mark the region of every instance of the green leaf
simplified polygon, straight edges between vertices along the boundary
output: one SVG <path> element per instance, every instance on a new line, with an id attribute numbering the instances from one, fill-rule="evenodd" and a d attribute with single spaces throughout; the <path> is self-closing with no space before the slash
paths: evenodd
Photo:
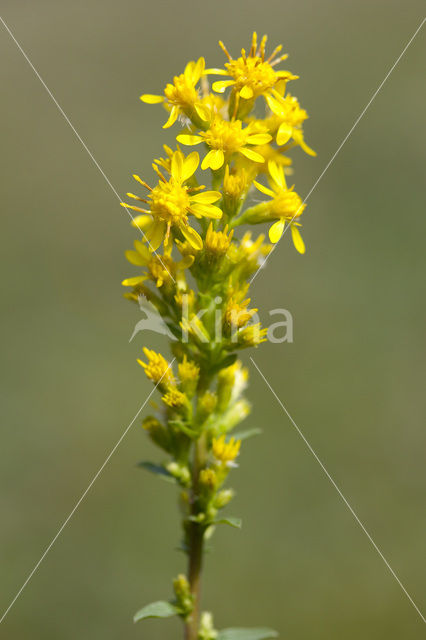
<path id="1" fill-rule="evenodd" d="M 242 520 L 240 518 L 232 517 L 227 517 L 229 518 L 225 518 L 215 521 L 215 524 L 226 524 L 235 528 L 241 529 L 242 524 Z"/>
<path id="2" fill-rule="evenodd" d="M 268 640 L 278 637 L 278 633 L 272 629 L 266 628 L 228 628 L 218 632 L 217 640 Z"/>
<path id="3" fill-rule="evenodd" d="M 262 433 L 262 430 L 258 428 L 251 428 L 253 429 L 248 429 L 243 431 L 237 432 L 231 432 L 233 433 L 229 434 L 237 440 L 245 440 L 254 436 L 258 435 Z"/>
<path id="4" fill-rule="evenodd" d="M 137 464 L 137 466 L 145 469 L 153 473 L 161 476 L 165 480 L 172 483 L 176 483 L 176 479 L 162 466 L 148 461 L 142 461 Z"/>
<path id="5" fill-rule="evenodd" d="M 177 607 L 170 603 L 165 601 L 157 601 L 146 606 L 139 610 L 134 616 L 134 622 L 137 622 L 143 619 L 150 618 L 166 618 L 174 616 L 179 614 L 179 611 Z"/>

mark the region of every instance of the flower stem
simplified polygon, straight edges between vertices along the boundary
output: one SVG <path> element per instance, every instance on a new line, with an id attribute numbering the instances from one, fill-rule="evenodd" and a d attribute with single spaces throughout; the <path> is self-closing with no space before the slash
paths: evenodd
<path id="1" fill-rule="evenodd" d="M 197 522 L 190 522 L 188 541 L 188 579 L 193 600 L 193 609 L 190 616 L 185 624 L 185 640 L 197 640 L 200 612 L 201 582 L 202 562 L 203 560 L 204 526 Z M 197 502 L 199 471 L 203 464 L 206 448 L 205 437 L 203 434 L 196 442 L 194 446 L 194 456 L 192 472 L 191 513 L 193 516 L 197 515 Z"/>

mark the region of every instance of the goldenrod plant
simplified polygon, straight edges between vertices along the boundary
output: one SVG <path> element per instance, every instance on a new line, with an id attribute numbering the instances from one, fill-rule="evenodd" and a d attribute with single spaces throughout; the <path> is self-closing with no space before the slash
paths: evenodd
<path id="1" fill-rule="evenodd" d="M 206 69 L 204 58 L 189 62 L 183 72 L 166 85 L 163 95 L 142 94 L 141 100 L 148 104 L 162 103 L 168 115 L 163 128 L 167 129 L 180 122 L 175 148 L 164 145 L 164 156 L 153 161 L 155 184 L 134 174 L 138 194 L 128 193 L 134 204 L 121 203 L 137 213 L 132 222 L 139 234 L 127 258 L 140 272 L 123 281 L 128 299 L 154 306 L 169 330 L 172 360 L 144 347 L 144 359 L 137 360 L 162 397 L 158 407 L 143 422 L 144 430 L 161 451 L 161 462 L 140 462 L 140 466 L 177 485 L 183 532 L 182 549 L 188 557 L 187 571 L 173 579 L 173 599 L 151 603 L 137 612 L 134 619 L 177 617 L 182 619 L 185 640 L 260 640 L 277 637 L 276 631 L 266 628 L 247 629 L 238 627 L 216 631 L 211 612 L 201 611 L 200 600 L 202 566 L 206 542 L 221 523 L 240 528 L 240 519 L 221 514 L 235 494 L 227 485 L 228 477 L 236 468 L 242 442 L 257 430 L 234 431 L 251 409 L 244 395 L 248 374 L 237 355 L 240 350 L 257 346 L 266 339 L 267 330 L 252 318 L 257 310 L 250 307 L 249 282 L 289 226 L 295 249 L 303 255 L 306 249 L 300 233 L 301 217 L 306 205 L 288 181 L 293 166 L 287 152 L 298 146 L 309 155 L 316 155 L 304 140 L 303 124 L 308 116 L 295 97 L 287 92 L 287 84 L 297 79 L 293 73 L 276 68 L 286 57 L 279 46 L 267 57 L 265 35 L 258 44 L 255 32 L 249 49 L 234 60 L 223 43 L 219 43 L 227 58 L 224 68 Z M 269 224 L 269 242 L 249 229 L 239 234 L 241 226 Z M 210 85 L 210 76 L 224 76 Z"/>

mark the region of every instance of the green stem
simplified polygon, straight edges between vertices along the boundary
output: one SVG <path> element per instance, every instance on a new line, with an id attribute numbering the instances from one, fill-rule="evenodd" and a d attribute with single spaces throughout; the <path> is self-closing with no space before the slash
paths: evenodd
<path id="1" fill-rule="evenodd" d="M 189 527 L 188 546 L 188 579 L 193 600 L 193 609 L 191 615 L 185 623 L 185 640 L 197 640 L 200 614 L 201 582 L 202 563 L 203 559 L 204 527 L 200 524 L 196 522 L 191 522 Z M 192 474 L 191 507 L 191 515 L 197 515 L 197 502 L 199 473 L 204 461 L 206 448 L 205 437 L 201 436 L 196 442 L 194 446 L 194 456 Z"/>

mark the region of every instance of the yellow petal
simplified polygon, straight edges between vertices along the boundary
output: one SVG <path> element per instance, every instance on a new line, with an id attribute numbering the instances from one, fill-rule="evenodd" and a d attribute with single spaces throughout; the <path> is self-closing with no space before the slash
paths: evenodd
<path id="1" fill-rule="evenodd" d="M 247 137 L 247 141 L 249 144 L 258 145 L 262 145 L 266 144 L 270 141 L 272 140 L 272 136 L 269 134 L 262 134 L 258 133 L 260 134 L 254 134 L 250 135 Z"/>
<path id="2" fill-rule="evenodd" d="M 240 91 L 240 94 L 239 94 L 242 98 L 247 99 L 247 100 L 252 98 L 254 94 L 253 95 L 253 91 L 249 86 L 245 85 Z"/>
<path id="3" fill-rule="evenodd" d="M 149 215 L 139 215 L 141 216 L 137 216 L 132 219 L 131 225 L 142 230 L 147 228 L 147 227 L 151 222 L 152 224 L 152 217 Z"/>
<path id="4" fill-rule="evenodd" d="M 279 146 L 285 145 L 291 137 L 293 132 L 293 127 L 288 124 L 284 122 L 283 122 L 278 129 L 276 141 Z"/>
<path id="5" fill-rule="evenodd" d="M 283 114 L 283 107 L 279 101 L 275 99 L 269 94 L 268 93 L 265 97 L 265 98 L 269 107 L 274 114 L 280 116 L 284 115 Z"/>
<path id="6" fill-rule="evenodd" d="M 199 157 L 198 152 L 194 151 L 187 156 L 184 161 L 182 173 L 182 180 L 183 182 L 187 180 L 194 174 L 198 167 L 199 163 Z"/>
<path id="7" fill-rule="evenodd" d="M 196 203 L 193 205 L 191 205 L 190 211 L 194 213 L 198 217 L 203 216 L 212 218 L 216 219 L 220 219 L 222 216 L 222 211 L 219 207 L 209 204 L 204 204 Z"/>
<path id="8" fill-rule="evenodd" d="M 272 243 L 277 243 L 280 239 L 282 235 L 285 225 L 285 221 L 283 220 L 279 220 L 276 222 L 270 227 L 269 232 L 269 238 Z"/>
<path id="9" fill-rule="evenodd" d="M 137 276 L 129 278 L 123 280 L 121 284 L 124 286 L 133 286 L 137 285 L 141 283 L 147 279 L 147 276 L 141 275 L 142 276 Z"/>
<path id="10" fill-rule="evenodd" d="M 151 252 L 157 250 L 161 244 L 165 235 L 166 231 L 166 226 L 165 222 L 156 220 L 151 225 L 146 232 L 145 237 L 148 243 L 149 249 Z"/>
<path id="11" fill-rule="evenodd" d="M 190 198 L 192 202 L 207 204 L 210 204 L 219 200 L 222 196 L 221 192 L 215 191 L 205 191 L 192 196 Z"/>
<path id="12" fill-rule="evenodd" d="M 305 250 L 305 245 L 301 235 L 298 229 L 295 225 L 291 224 L 291 231 L 293 243 L 296 249 L 300 254 L 304 254 L 306 249 Z"/>
<path id="13" fill-rule="evenodd" d="M 125 255 L 126 259 L 132 264 L 136 266 L 145 266 L 146 262 L 138 252 L 131 250 L 126 250 Z"/>
<path id="14" fill-rule="evenodd" d="M 201 119 L 205 121 L 209 121 L 211 116 L 211 112 L 209 108 L 206 106 L 200 103 L 195 103 L 194 106 L 196 112 Z"/>
<path id="15" fill-rule="evenodd" d="M 170 112 L 169 117 L 165 124 L 164 123 L 163 128 L 168 128 L 172 126 L 175 122 L 178 116 L 179 110 L 177 106 L 173 106 Z"/>
<path id="16" fill-rule="evenodd" d="M 145 262 L 146 265 L 149 262 L 150 258 L 150 253 L 147 247 L 139 240 L 135 240 L 134 243 L 135 248 L 141 257 Z"/>
<path id="17" fill-rule="evenodd" d="M 192 81 L 194 85 L 198 82 L 201 76 L 203 75 L 205 67 L 205 59 L 202 57 L 200 57 L 194 67 L 192 75 Z"/>
<path id="18" fill-rule="evenodd" d="M 205 69 L 204 74 L 207 75 L 207 74 L 220 75 L 228 76 L 229 75 L 227 71 L 223 69 L 217 68 L 208 68 L 210 69 Z"/>
<path id="19" fill-rule="evenodd" d="M 284 171 L 282 167 L 277 165 L 274 161 L 268 161 L 268 168 L 270 175 L 272 179 L 277 185 L 279 187 L 283 190 L 287 189 L 285 178 Z"/>
<path id="20" fill-rule="evenodd" d="M 184 75 L 185 79 L 188 84 L 192 83 L 193 72 L 195 68 L 195 61 L 191 61 L 186 64 L 184 71 Z"/>
<path id="21" fill-rule="evenodd" d="M 219 93 L 223 93 L 227 87 L 233 85 L 235 81 L 233 80 L 224 80 L 222 81 L 217 81 L 212 84 L 212 88 L 215 92 Z"/>
<path id="22" fill-rule="evenodd" d="M 239 150 L 241 154 L 242 154 L 249 159 L 255 162 L 258 162 L 263 163 L 264 161 L 264 157 L 260 154 L 251 149 L 247 148 L 242 148 L 240 149 Z"/>
<path id="23" fill-rule="evenodd" d="M 312 156 L 316 156 L 317 155 L 315 151 L 308 146 L 305 142 L 303 137 L 303 133 L 299 130 L 295 130 L 293 136 L 294 141 L 307 153 Z"/>
<path id="24" fill-rule="evenodd" d="M 161 103 L 165 100 L 163 96 L 148 94 L 144 94 L 140 96 L 140 100 L 148 104 L 156 104 Z"/>
<path id="25" fill-rule="evenodd" d="M 191 267 L 194 261 L 194 256 L 192 256 L 188 255 L 181 259 L 178 264 L 181 269 L 185 269 Z"/>
<path id="26" fill-rule="evenodd" d="M 182 183 L 182 177 L 184 162 L 184 158 L 182 152 L 176 150 L 173 154 L 171 162 L 171 175 L 177 182 Z"/>
<path id="27" fill-rule="evenodd" d="M 200 144 L 203 140 L 203 138 L 199 136 L 195 135 L 180 134 L 176 138 L 176 140 L 182 144 L 189 146 L 192 146 Z"/>
<path id="28" fill-rule="evenodd" d="M 213 170 L 218 170 L 223 165 L 224 159 L 224 154 L 222 150 L 218 149 L 209 151 L 203 160 L 201 167 L 203 170 L 209 168 L 209 167 Z"/>
<path id="29" fill-rule="evenodd" d="M 275 193 L 270 189 L 254 180 L 253 183 L 256 188 L 261 192 L 268 196 L 273 197 L 275 196 Z"/>
<path id="30" fill-rule="evenodd" d="M 197 250 L 201 250 L 203 246 L 203 243 L 201 238 L 197 231 L 188 225 L 183 224 L 179 227 L 182 233 L 186 240 L 190 243 L 193 248 Z"/>

